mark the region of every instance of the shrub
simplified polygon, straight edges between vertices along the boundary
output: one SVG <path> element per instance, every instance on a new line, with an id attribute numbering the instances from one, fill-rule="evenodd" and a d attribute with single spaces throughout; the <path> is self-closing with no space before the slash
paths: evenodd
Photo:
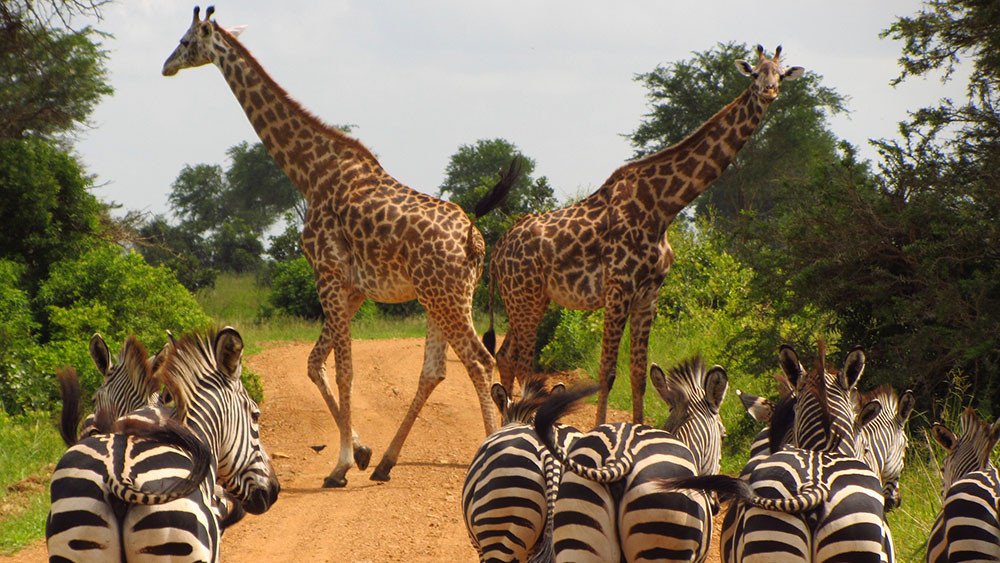
<path id="1" fill-rule="evenodd" d="M 84 389 L 89 392 L 99 384 L 100 378 L 89 357 L 87 343 L 94 332 L 100 332 L 114 352 L 128 334 L 135 334 L 152 354 L 166 342 L 166 329 L 178 334 L 208 327 L 212 322 L 168 268 L 149 266 L 140 255 L 113 245 L 102 245 L 79 257 L 57 263 L 51 268 L 50 275 L 41 285 L 36 300 L 44 318 L 44 333 L 49 340 L 35 358 L 36 368 L 47 379 L 61 365 L 70 364 L 79 370 Z M 50 399 L 55 400 L 54 384 Z"/>
<path id="2" fill-rule="evenodd" d="M 33 337 L 38 328 L 31 315 L 28 294 L 19 287 L 24 268 L 20 265 L 6 260 L 0 260 L 0 410 L 12 413 L 19 413 L 34 406 L 31 398 L 36 391 L 36 381 L 29 376 L 31 360 L 35 354 L 37 347 Z"/>
<path id="3" fill-rule="evenodd" d="M 580 311 L 560 308 L 558 312 L 558 321 L 551 338 L 542 348 L 539 358 L 540 367 L 547 371 L 561 371 L 579 367 L 587 357 L 600 349 L 603 326 L 603 315 L 599 312 Z"/>
<path id="4" fill-rule="evenodd" d="M 323 319 L 323 311 L 318 296 L 315 284 L 315 273 L 305 257 L 300 257 L 294 259 L 274 264 L 271 276 L 271 293 L 268 301 L 273 307 L 288 314 L 309 319 Z"/>

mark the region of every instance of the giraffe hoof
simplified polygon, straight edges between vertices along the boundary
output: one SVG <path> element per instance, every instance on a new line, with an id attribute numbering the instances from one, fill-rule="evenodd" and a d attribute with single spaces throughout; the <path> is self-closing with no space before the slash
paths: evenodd
<path id="1" fill-rule="evenodd" d="M 354 449 L 354 459 L 358 469 L 365 470 L 369 465 L 372 452 L 369 447 L 361 446 Z"/>
<path id="2" fill-rule="evenodd" d="M 370 477 L 371 480 L 385 482 L 390 480 L 390 476 L 389 474 L 394 465 L 394 463 L 383 459 Z"/>
<path id="3" fill-rule="evenodd" d="M 347 478 L 337 478 L 329 476 L 324 479 L 323 484 L 323 488 L 341 488 L 346 487 L 347 483 Z"/>

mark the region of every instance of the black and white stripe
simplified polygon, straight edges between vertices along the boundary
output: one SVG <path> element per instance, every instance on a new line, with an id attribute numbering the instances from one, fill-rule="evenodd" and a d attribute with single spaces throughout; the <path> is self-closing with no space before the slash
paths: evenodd
<path id="1" fill-rule="evenodd" d="M 746 480 L 719 475 L 665 482 L 666 488 L 691 487 L 715 491 L 721 495 L 737 498 L 729 510 L 736 512 L 730 520 L 730 543 L 723 546 L 722 559 L 726 561 L 789 559 L 809 561 L 884 561 L 893 559 L 892 540 L 884 533 L 883 502 L 879 478 L 859 457 L 858 435 L 862 427 L 881 412 L 881 404 L 873 400 L 858 413 L 856 387 L 864 368 L 865 358 L 862 350 L 851 351 L 841 373 L 827 373 L 821 344 L 819 367 L 815 372 L 806 374 L 794 351 L 785 345 L 780 351 L 780 364 L 794 386 L 796 398 L 791 441 L 800 446 L 789 446 L 758 462 Z M 773 436 L 782 436 L 787 429 L 772 426 Z"/>
<path id="2" fill-rule="evenodd" d="M 52 560 L 94 561 L 125 560 L 145 561 L 169 556 L 177 560 L 214 561 L 218 559 L 219 526 L 215 479 L 250 513 L 264 512 L 276 499 L 279 487 L 269 460 L 259 441 L 258 409 L 239 381 L 242 340 L 234 329 L 228 328 L 207 337 L 190 336 L 169 347 L 164 364 L 157 374 L 175 405 L 171 408 L 161 405 L 145 407 L 115 422 L 114 433 L 90 436 L 71 448 L 57 466 L 51 486 L 52 506 L 47 524 L 47 542 Z M 146 430 L 173 424 L 173 418 L 194 435 L 205 452 L 193 456 L 169 442 L 148 435 Z M 176 482 L 190 476 L 194 468 L 206 461 L 209 469 L 194 491 L 179 498 Z"/>
<path id="3" fill-rule="evenodd" d="M 542 379 L 532 379 L 525 384 L 521 399 L 515 402 L 501 384 L 493 384 L 491 394 L 503 417 L 503 427 L 488 437 L 478 449 L 469 466 L 462 492 L 462 507 L 467 530 L 481 561 L 526 561 L 539 562 L 552 560 L 551 523 L 552 511 L 561 474 L 561 466 L 541 443 L 531 425 L 537 409 L 551 393 L 564 391 L 561 384 L 546 392 Z M 557 431 L 559 443 L 566 443 L 579 433 L 570 427 L 561 425 Z"/>
<path id="4" fill-rule="evenodd" d="M 553 444 L 550 425 L 578 400 L 594 391 L 590 388 L 579 388 L 549 400 L 536 415 L 536 429 L 543 441 L 565 465 L 555 510 L 553 540 L 557 560 L 579 561 L 656 560 L 700 561 L 706 558 L 712 528 L 713 500 L 708 495 L 691 491 L 662 491 L 656 486 L 661 479 L 697 475 L 703 471 L 718 472 L 723 429 L 717 412 L 729 382 L 724 371 L 717 366 L 706 372 L 698 358 L 671 370 L 667 375 L 654 363 L 650 376 L 655 388 L 672 408 L 663 430 L 629 423 L 604 424 L 578 438 L 565 453 Z"/>
<path id="5" fill-rule="evenodd" d="M 990 460 L 993 449 L 1000 438 L 1000 419 L 991 425 L 982 420 L 970 406 L 961 415 L 962 436 L 958 437 L 943 425 L 936 423 L 932 426 L 931 435 L 947 452 L 942 468 L 943 483 L 942 508 L 933 525 L 927 547 L 927 562 L 939 563 L 958 561 L 999 561 L 1000 557 L 1000 482 L 997 469 Z"/>

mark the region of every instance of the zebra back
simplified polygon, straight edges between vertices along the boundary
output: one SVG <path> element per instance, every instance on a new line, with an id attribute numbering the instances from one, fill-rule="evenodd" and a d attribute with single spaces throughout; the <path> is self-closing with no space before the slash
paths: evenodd
<path id="1" fill-rule="evenodd" d="M 1000 419 L 990 425 L 970 407 L 966 407 L 960 417 L 962 435 L 958 437 L 942 424 L 936 422 L 931 429 L 932 436 L 947 452 L 942 467 L 942 507 L 932 528 L 927 547 L 927 561 L 936 563 L 954 560 L 1000 560 L 1000 479 L 990 457 L 1000 435 Z"/>

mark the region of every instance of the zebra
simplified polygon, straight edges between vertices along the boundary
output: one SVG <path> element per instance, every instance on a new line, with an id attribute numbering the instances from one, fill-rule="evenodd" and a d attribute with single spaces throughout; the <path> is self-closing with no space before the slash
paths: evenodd
<path id="1" fill-rule="evenodd" d="M 656 487 L 659 479 L 719 472 L 724 429 L 718 412 L 729 384 L 725 370 L 717 365 L 706 371 L 699 356 L 665 373 L 656 363 L 651 366 L 650 381 L 671 409 L 663 429 L 629 423 L 603 424 L 576 439 L 565 453 L 553 440 L 552 423 L 581 399 L 595 391 L 594 387 L 579 387 L 551 398 L 538 409 L 535 421 L 536 432 L 564 468 L 555 509 L 553 538 L 556 561 L 616 561 L 667 560 L 702 561 L 706 558 L 712 529 L 712 514 L 717 507 L 709 495 L 691 491 L 662 492 Z"/>
<path id="2" fill-rule="evenodd" d="M 661 483 L 665 489 L 690 488 L 714 491 L 725 497 L 735 497 L 729 544 L 722 546 L 722 561 L 789 560 L 816 561 L 891 561 L 894 555 L 891 538 L 884 531 L 884 500 L 878 476 L 859 457 L 860 429 L 882 412 L 882 404 L 873 400 L 859 410 L 856 386 L 863 372 L 866 359 L 863 351 L 857 347 L 848 354 L 842 370 L 837 373 L 827 373 L 824 344 L 820 342 L 818 369 L 807 374 L 791 346 L 781 346 L 778 359 L 784 372 L 796 388 L 791 442 L 797 444 L 774 452 L 757 464 L 747 480 L 721 475 L 669 480 Z M 782 435 L 787 429 L 771 427 L 773 435 Z"/>
<path id="3" fill-rule="evenodd" d="M 166 555 L 181 560 L 217 561 L 220 533 L 213 496 L 217 480 L 250 514 L 264 513 L 276 499 L 280 488 L 270 461 L 259 440 L 259 410 L 240 382 L 243 342 L 238 332 L 228 327 L 204 336 L 192 334 L 169 346 L 157 376 L 166 389 L 163 402 L 139 409 L 116 421 L 111 433 L 89 436 L 70 448 L 57 465 L 50 487 L 52 503 L 45 529 L 50 560 L 66 561 L 158 560 Z M 188 454 L 194 447 L 180 448 L 168 441 L 147 438 L 155 428 L 180 424 L 194 435 L 203 452 Z M 188 495 L 183 484 L 202 463 L 208 466 L 206 475 Z"/>
<path id="4" fill-rule="evenodd" d="M 540 562 L 552 560 L 551 534 L 553 508 L 562 468 L 540 442 L 531 425 L 536 410 L 551 394 L 565 391 L 561 383 L 546 391 L 542 378 L 532 378 L 525 383 L 520 401 L 513 401 L 505 387 L 498 383 L 492 386 L 491 395 L 502 416 L 503 426 L 484 441 L 470 462 L 462 492 L 462 508 L 467 531 L 481 561 L 522 561 Z M 558 442 L 568 444 L 579 432 L 568 426 L 560 425 Z"/>
<path id="5" fill-rule="evenodd" d="M 947 452 L 942 467 L 942 507 L 932 527 L 927 546 L 927 562 L 931 562 L 1000 560 L 1000 477 L 990 458 L 993 450 L 1000 436 L 1000 419 L 991 425 L 980 418 L 974 409 L 967 407 L 960 416 L 962 435 L 958 437 L 941 423 L 934 423 L 931 429 L 932 436 Z"/>

